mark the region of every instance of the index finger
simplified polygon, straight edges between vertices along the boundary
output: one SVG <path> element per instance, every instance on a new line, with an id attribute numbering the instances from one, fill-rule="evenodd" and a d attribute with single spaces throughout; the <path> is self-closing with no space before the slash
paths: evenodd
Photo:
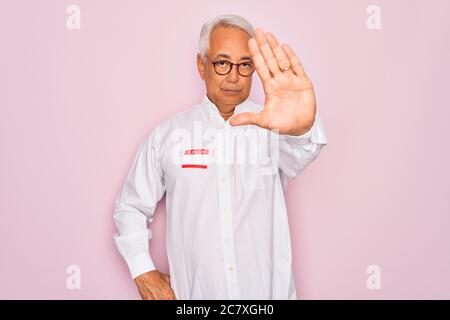
<path id="1" fill-rule="evenodd" d="M 270 79 L 271 77 L 270 72 L 261 53 L 258 45 L 255 39 L 251 38 L 248 43 L 250 52 L 252 56 L 252 59 L 255 65 L 256 70 L 262 81 L 264 82 Z"/>

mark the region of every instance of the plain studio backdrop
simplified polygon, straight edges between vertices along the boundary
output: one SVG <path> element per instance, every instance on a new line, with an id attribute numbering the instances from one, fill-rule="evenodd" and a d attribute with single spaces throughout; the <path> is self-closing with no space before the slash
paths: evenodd
<path id="1" fill-rule="evenodd" d="M 99 1 L 10 1 L 0 2 L 0 298 L 81 299 L 138 299 L 139 295 L 126 266 L 113 243 L 114 226 L 112 217 L 114 203 L 139 145 L 157 123 L 201 101 L 205 90 L 195 65 L 200 28 L 205 21 L 221 14 L 238 14 L 292 46 L 313 81 L 328 143 L 318 158 L 289 187 L 287 198 L 297 290 L 299 299 L 413 299 L 450 299 L 450 148 L 449 141 L 450 1 L 377 0 L 309 1 Z M 150 250 L 159 270 L 168 273 L 165 240 L 165 206 L 163 201 L 156 209 Z M 251 99 L 263 103 L 263 92 L 259 77 L 255 72 Z"/>

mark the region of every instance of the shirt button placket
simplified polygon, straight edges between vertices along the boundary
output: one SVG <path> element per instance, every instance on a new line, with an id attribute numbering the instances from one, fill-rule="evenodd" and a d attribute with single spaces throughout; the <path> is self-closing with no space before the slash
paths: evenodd
<path id="1" fill-rule="evenodd" d="M 230 299 L 239 299 L 239 292 L 237 275 L 236 270 L 236 262 L 233 238 L 232 217 L 230 205 L 230 188 L 228 176 L 229 167 L 221 163 L 219 173 L 219 184 L 220 186 L 219 190 L 221 220 L 222 224 L 222 235 L 225 264 L 226 280 Z"/>

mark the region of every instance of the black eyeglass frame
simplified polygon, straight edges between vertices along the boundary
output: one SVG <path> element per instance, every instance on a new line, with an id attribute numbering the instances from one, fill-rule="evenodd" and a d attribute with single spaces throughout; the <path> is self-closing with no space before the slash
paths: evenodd
<path id="1" fill-rule="evenodd" d="M 233 63 L 227 60 L 223 59 L 215 61 L 214 61 L 205 54 L 205 57 L 210 60 L 210 62 L 214 65 L 214 69 L 217 74 L 221 75 L 225 75 L 229 74 L 235 65 L 237 66 L 237 70 L 240 76 L 241 75 L 243 77 L 251 77 L 256 69 L 253 63 L 248 61 L 239 63 Z M 248 64 L 249 63 L 253 66 L 253 70 L 252 71 L 249 75 L 245 75 L 241 74 L 239 70 L 239 66 L 246 63 Z M 228 71 L 225 73 L 219 73 L 216 69 L 216 64 L 217 64 L 221 62 L 225 62 L 229 63 L 230 66 Z"/>

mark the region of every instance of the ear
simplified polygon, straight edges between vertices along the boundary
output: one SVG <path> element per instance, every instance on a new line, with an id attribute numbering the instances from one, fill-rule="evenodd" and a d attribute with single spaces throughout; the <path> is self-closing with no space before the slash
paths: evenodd
<path id="1" fill-rule="evenodd" d="M 203 61 L 202 60 L 201 55 L 199 52 L 197 55 L 197 65 L 199 74 L 202 80 L 205 80 L 205 74 L 206 70 L 205 69 L 205 65 Z"/>

